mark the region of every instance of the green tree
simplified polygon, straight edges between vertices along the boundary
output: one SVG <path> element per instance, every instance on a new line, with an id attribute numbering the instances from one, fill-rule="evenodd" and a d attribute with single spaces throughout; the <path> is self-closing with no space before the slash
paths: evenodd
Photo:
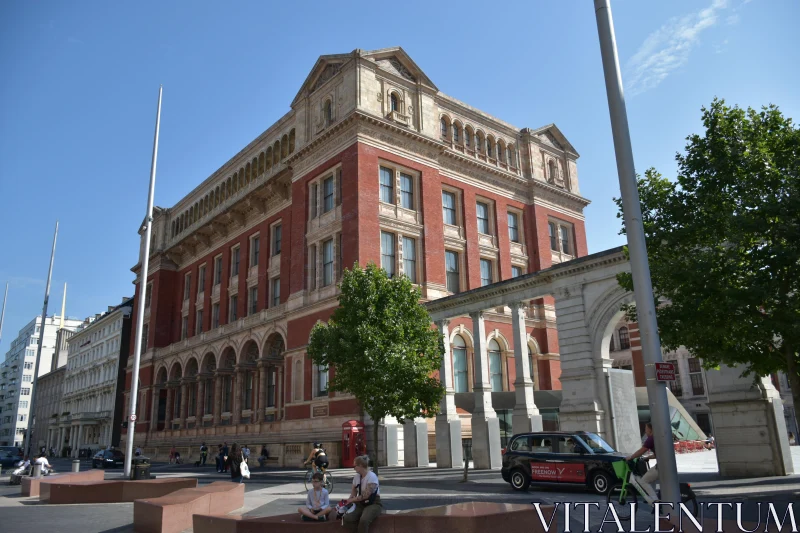
<path id="1" fill-rule="evenodd" d="M 759 111 L 726 106 L 723 100 L 715 99 L 709 108 L 703 108 L 704 135 L 689 135 L 684 154 L 677 154 L 678 178 L 674 183 L 650 168 L 638 182 L 652 279 L 657 301 L 665 303 L 656 309 L 662 343 L 668 350 L 684 345 L 693 356 L 702 358 L 707 369 L 723 364 L 744 367 L 744 375 L 764 375 L 783 370 L 788 375 L 795 406 L 800 407 L 800 199 L 800 130 L 773 105 Z M 621 287 L 634 290 L 630 274 L 619 276 Z M 635 319 L 635 307 L 627 307 L 629 318 Z M 620 210 L 618 217 L 622 218 L 621 200 L 614 198 Z"/>
<path id="2" fill-rule="evenodd" d="M 378 422 L 387 416 L 395 416 L 399 421 L 420 416 L 434 416 L 438 410 L 438 404 L 444 394 L 444 388 L 438 379 L 432 376 L 440 367 L 445 351 L 438 331 L 431 327 L 431 319 L 426 309 L 419 303 L 420 293 L 405 275 L 389 278 L 384 270 L 371 263 L 364 269 L 355 264 L 353 270 L 344 270 L 338 307 L 327 324 L 319 323 L 312 329 L 308 353 L 314 364 L 335 369 L 329 385 L 330 390 L 352 394 L 375 423 L 372 446 L 375 471 L 377 474 Z"/>

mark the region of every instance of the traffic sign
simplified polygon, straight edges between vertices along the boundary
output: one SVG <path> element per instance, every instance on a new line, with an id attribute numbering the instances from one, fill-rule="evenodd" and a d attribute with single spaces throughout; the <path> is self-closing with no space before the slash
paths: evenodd
<path id="1" fill-rule="evenodd" d="M 673 381 L 676 379 L 675 372 L 675 364 L 668 362 L 656 362 L 655 365 L 656 381 Z"/>
<path id="2" fill-rule="evenodd" d="M 130 420 L 133 422 L 135 422 L 137 417 L 136 416 L 135 414 L 131 414 L 130 416 Z"/>

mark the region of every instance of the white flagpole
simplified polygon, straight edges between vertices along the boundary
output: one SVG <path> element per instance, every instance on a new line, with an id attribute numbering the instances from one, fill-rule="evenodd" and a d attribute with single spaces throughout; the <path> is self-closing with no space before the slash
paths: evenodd
<path id="1" fill-rule="evenodd" d="M 144 301 L 147 284 L 152 224 L 153 218 L 153 208 L 160 120 L 163 86 L 160 86 L 159 91 L 156 121 L 147 207 L 145 238 L 142 263 L 139 278 L 139 296 L 135 338 L 134 359 L 132 373 L 130 401 L 124 470 L 124 477 L 129 479 L 131 472 L 135 432 L 140 360 L 144 340 L 145 348 L 147 339 L 142 339 L 145 306 Z"/>
<path id="2" fill-rule="evenodd" d="M 30 408 L 28 418 L 28 426 L 25 444 L 26 455 L 30 457 L 31 453 L 32 439 L 35 421 L 34 417 L 36 400 L 36 385 L 38 381 L 38 373 L 44 337 L 46 322 L 46 317 L 48 305 L 52 272 L 58 229 L 58 222 L 57 220 L 54 235 L 45 294 L 39 334 L 37 352 L 35 362 L 33 378 L 31 386 L 31 397 Z"/>

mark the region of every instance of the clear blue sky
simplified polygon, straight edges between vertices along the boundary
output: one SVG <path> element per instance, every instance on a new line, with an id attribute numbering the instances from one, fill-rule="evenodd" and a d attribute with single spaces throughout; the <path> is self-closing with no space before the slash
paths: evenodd
<path id="1" fill-rule="evenodd" d="M 169 207 L 289 110 L 290 103 L 319 55 L 401 45 L 443 92 L 520 127 L 536 127 L 555 122 L 579 152 L 580 192 L 593 202 L 585 211 L 590 253 L 622 244 L 612 198 L 619 192 L 592 1 L 421 2 L 389 3 L 372 2 L 81 2 L 11 0 L 0 4 L 0 289 L 10 281 L 9 298 L 0 347 L 2 357 L 20 328 L 40 312 L 55 220 L 60 221 L 49 313 L 59 312 L 64 281 L 68 283 L 67 315 L 81 317 L 103 311 L 133 292 L 131 268 L 137 260 L 138 225 L 144 219 L 158 84 L 165 85 L 155 205 Z M 674 154 L 684 147 L 686 135 L 700 130 L 700 107 L 718 96 L 741 106 L 779 105 L 787 116 L 799 115 L 800 3 L 796 0 L 672 0 L 668 2 L 612 0 L 637 170 L 653 166 L 672 178 L 675 173 Z"/>

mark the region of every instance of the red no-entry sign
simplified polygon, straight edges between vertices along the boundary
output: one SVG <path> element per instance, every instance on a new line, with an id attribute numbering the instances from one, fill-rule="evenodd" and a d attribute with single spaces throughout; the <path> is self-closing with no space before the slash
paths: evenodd
<path id="1" fill-rule="evenodd" d="M 656 381 L 675 381 L 675 364 L 668 362 L 656 362 L 655 365 Z"/>

